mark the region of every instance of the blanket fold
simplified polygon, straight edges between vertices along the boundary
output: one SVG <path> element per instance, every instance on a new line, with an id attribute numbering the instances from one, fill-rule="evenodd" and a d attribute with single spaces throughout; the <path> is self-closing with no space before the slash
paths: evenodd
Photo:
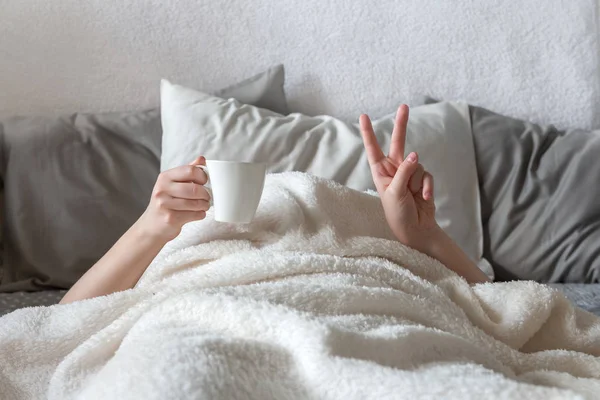
<path id="1" fill-rule="evenodd" d="M 165 246 L 134 289 L 72 304 L 19 310 L 0 318 L 0 399 L 105 399 L 170 399 L 193 398 L 228 399 L 351 399 L 412 398 L 585 399 L 600 393 L 600 318 L 574 307 L 560 292 L 532 281 L 470 285 L 440 263 L 395 241 L 385 222 L 379 199 L 373 194 L 353 191 L 334 183 L 299 173 L 269 175 L 255 220 L 246 226 L 215 223 L 210 212 L 206 220 L 186 225 L 179 237 Z"/>

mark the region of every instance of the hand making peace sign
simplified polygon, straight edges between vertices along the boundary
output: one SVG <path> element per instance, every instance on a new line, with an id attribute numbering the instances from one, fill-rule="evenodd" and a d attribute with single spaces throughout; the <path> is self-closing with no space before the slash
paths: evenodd
<path id="1" fill-rule="evenodd" d="M 392 136 L 389 154 L 385 156 L 376 139 L 370 119 L 367 115 L 361 115 L 360 120 L 361 131 L 374 182 L 381 199 L 387 221 L 392 231 L 401 243 L 421 251 L 426 247 L 433 234 L 437 234 L 438 228 L 435 218 L 435 207 L 433 193 L 433 178 L 418 161 L 418 153 L 412 152 L 404 158 L 407 126 L 409 113 L 407 105 L 401 105 L 398 110 Z"/>

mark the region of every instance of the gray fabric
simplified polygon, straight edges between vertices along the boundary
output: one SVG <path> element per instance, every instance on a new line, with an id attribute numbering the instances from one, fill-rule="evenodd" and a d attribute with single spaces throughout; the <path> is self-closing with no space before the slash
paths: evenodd
<path id="1" fill-rule="evenodd" d="M 545 127 L 502 116 L 478 107 L 470 108 L 482 207 L 482 218 L 484 237 L 484 257 L 493 264 L 497 280 L 528 279 L 544 282 L 578 282 L 583 283 L 600 282 L 600 131 L 560 131 L 551 126 Z"/>
<path id="2" fill-rule="evenodd" d="M 260 74 L 254 76 L 234 85 L 215 92 L 215 95 L 224 98 L 234 98 L 242 103 L 254 105 L 258 107 L 267 109 L 285 115 L 289 114 L 287 103 L 284 90 L 285 77 L 285 73 L 283 65 L 277 65 Z"/>
<path id="3" fill-rule="evenodd" d="M 4 228 L 3 230 L 4 223 L 3 218 L 3 214 L 4 213 L 0 212 L 0 282 L 2 282 L 4 271 L 4 264 L 3 260 L 4 254 L 4 242 L 3 236 Z M 3 210 L 4 206 L 4 194 L 3 183 L 0 179 L 0 210 Z"/>
<path id="4" fill-rule="evenodd" d="M 63 290 L 47 290 L 49 291 L 32 292 L 0 293 L 0 316 L 7 314 L 15 310 L 27 307 L 46 306 L 57 304 L 67 291 Z"/>
<path id="5" fill-rule="evenodd" d="M 162 135 L 159 109 L 138 112 L 95 114 L 77 114 L 55 118 L 43 117 L 13 117 L 0 122 L 0 172 L 5 186 L 4 227 L 4 272 L 0 286 L 0 292 L 40 290 L 46 288 L 68 288 L 90 267 L 96 262 L 144 211 L 159 171 Z M 277 66 L 261 74 L 219 92 L 219 96 L 231 97 L 263 107 L 272 107 L 278 112 L 288 113 L 283 89 L 284 73 L 282 66 Z"/>
<path id="6" fill-rule="evenodd" d="M 596 315 L 600 316 L 600 284 L 548 284 L 551 286 L 563 292 L 567 298 L 579 307 Z"/>

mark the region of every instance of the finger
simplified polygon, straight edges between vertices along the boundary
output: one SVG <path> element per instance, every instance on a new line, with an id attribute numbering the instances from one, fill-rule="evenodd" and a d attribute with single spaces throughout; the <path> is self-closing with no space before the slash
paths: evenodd
<path id="1" fill-rule="evenodd" d="M 425 201 L 429 201 L 433 202 L 434 200 L 434 179 L 432 175 L 428 172 L 425 172 L 424 176 L 423 177 L 423 187 L 422 196 Z"/>
<path id="2" fill-rule="evenodd" d="M 190 199 L 197 199 L 210 200 L 210 195 L 205 187 L 194 182 L 169 182 L 168 188 L 165 192 L 170 196 L 175 198 Z"/>
<path id="3" fill-rule="evenodd" d="M 201 156 L 200 156 L 197 158 L 188 165 L 190 165 L 194 166 L 195 165 L 206 165 L 206 161 L 205 157 Z"/>
<path id="4" fill-rule="evenodd" d="M 161 207 L 171 210 L 180 211 L 206 211 L 210 208 L 210 204 L 208 200 L 192 199 L 187 199 L 168 197 L 161 203 Z"/>
<path id="5" fill-rule="evenodd" d="M 204 211 L 195 211 L 197 212 L 189 211 L 181 211 L 182 215 L 183 223 L 190 223 L 188 222 L 203 220 L 206 216 L 206 212 Z"/>
<path id="6" fill-rule="evenodd" d="M 189 222 L 201 220 L 206 217 L 206 211 L 176 211 L 171 214 L 171 223 L 179 225 L 183 225 Z"/>
<path id="7" fill-rule="evenodd" d="M 206 173 L 200 168 L 196 165 L 190 165 L 177 167 L 167 171 L 164 173 L 166 178 L 170 181 L 175 182 L 193 182 L 197 184 L 202 185 L 206 184 L 208 179 Z"/>
<path id="8" fill-rule="evenodd" d="M 381 161 L 385 156 L 380 147 L 378 143 L 375 135 L 373 129 L 370 118 L 365 114 L 361 115 L 359 120 L 361 133 L 363 140 L 368 159 L 370 165 L 374 165 Z"/>
<path id="9" fill-rule="evenodd" d="M 389 157 L 399 165 L 404 159 L 405 146 L 407 126 L 409 115 L 409 107 L 403 103 L 399 108 L 397 112 L 394 127 L 392 134 Z"/>
<path id="10" fill-rule="evenodd" d="M 390 184 L 389 188 L 399 196 L 404 196 L 409 190 L 408 186 L 410 179 L 417 169 L 418 167 L 418 158 L 417 153 L 411 152 L 403 162 L 399 166 Z"/>
<path id="11" fill-rule="evenodd" d="M 414 194 L 420 193 L 422 187 L 425 170 L 422 164 L 418 163 L 417 168 L 413 175 L 411 177 L 409 181 L 409 187 L 410 191 Z"/>
<path id="12" fill-rule="evenodd" d="M 206 216 L 206 212 L 204 211 L 181 211 L 177 213 L 181 213 L 181 218 L 184 224 L 189 222 L 203 220 Z"/>

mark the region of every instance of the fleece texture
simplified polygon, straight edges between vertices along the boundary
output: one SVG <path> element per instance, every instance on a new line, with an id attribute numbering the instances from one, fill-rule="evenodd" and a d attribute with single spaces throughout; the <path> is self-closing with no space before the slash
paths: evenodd
<path id="1" fill-rule="evenodd" d="M 180 0 L 172 3 L 161 0 L 132 1 L 112 0 L 3 0 L 0 24 L 0 115 L 110 110 L 115 111 L 153 107 L 159 104 L 159 80 L 163 78 L 212 91 L 278 63 L 284 63 L 287 71 L 287 92 L 291 110 L 309 114 L 326 114 L 354 121 L 362 111 L 380 117 L 403 101 L 413 103 L 422 93 L 443 100 L 462 100 L 511 116 L 565 127 L 600 128 L 600 17 L 598 0 L 529 0 L 524 2 L 464 0 L 382 0 L 375 3 L 361 0 L 309 0 L 289 2 L 274 0 Z"/>
<path id="2" fill-rule="evenodd" d="M 194 398 L 227 399 L 395 399 L 399 398 L 492 399 L 592 399 L 600 390 L 600 318 L 572 306 L 560 292 L 533 282 L 470 285 L 438 262 L 392 240 L 376 195 L 354 191 L 337 184 L 296 172 L 269 176 L 255 221 L 247 225 L 218 224 L 209 215 L 206 220 L 187 225 L 180 236 L 165 247 L 133 290 L 71 304 L 18 310 L 0 319 L 0 399 L 171 399 Z"/>

